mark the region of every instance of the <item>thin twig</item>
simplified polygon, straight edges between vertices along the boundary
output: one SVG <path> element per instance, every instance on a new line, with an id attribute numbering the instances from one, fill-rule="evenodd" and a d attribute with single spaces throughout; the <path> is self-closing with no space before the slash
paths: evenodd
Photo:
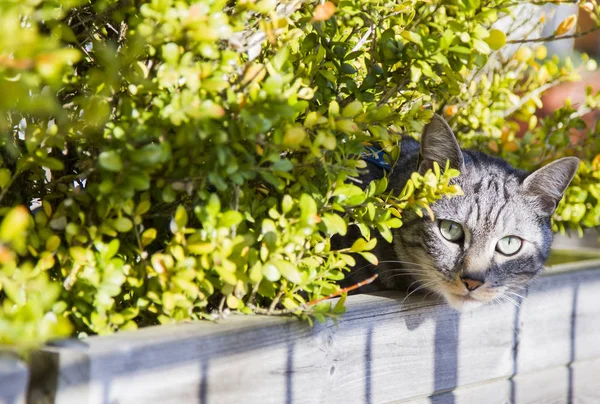
<path id="1" fill-rule="evenodd" d="M 547 90 L 557 85 L 563 83 L 560 81 L 554 81 L 541 86 L 536 89 L 531 91 L 525 96 L 521 98 L 519 103 L 512 107 L 506 110 L 503 117 L 507 117 L 518 111 L 530 100 L 535 96 L 537 96 L 541 94 Z"/>
<path id="2" fill-rule="evenodd" d="M 582 32 L 577 33 L 569 35 L 560 36 L 552 35 L 544 37 L 536 38 L 532 39 L 510 40 L 505 43 L 509 44 L 535 43 L 538 42 L 548 42 L 565 39 L 569 39 L 581 37 L 596 31 L 600 29 L 600 25 Z"/>
<path id="3" fill-rule="evenodd" d="M 319 298 L 313 300 L 305 305 L 309 307 L 330 298 L 336 297 L 340 295 L 357 289 L 363 286 L 367 285 L 371 283 L 380 275 L 375 274 L 369 278 L 354 285 L 341 289 L 338 291 L 324 297 Z"/>
<path id="4" fill-rule="evenodd" d="M 268 310 L 268 313 L 266 314 L 272 314 L 274 311 L 276 306 L 281 298 L 285 292 L 283 289 L 276 295 L 276 296 L 273 300 Z"/>
<path id="5" fill-rule="evenodd" d="M 528 1 L 509 3 L 501 6 L 504 7 L 515 7 L 521 5 L 537 5 L 539 6 L 549 4 L 561 5 L 562 4 L 576 4 L 580 1 L 578 0 L 546 0 L 542 1 Z"/>
<path id="6" fill-rule="evenodd" d="M 254 305 L 255 300 L 258 290 L 260 283 L 256 283 L 251 292 L 250 296 L 248 300 L 247 305 L 248 306 Z"/>
<path id="7" fill-rule="evenodd" d="M 405 79 L 398 83 L 387 91 L 382 97 L 380 101 L 376 104 L 379 106 L 383 105 L 394 95 L 409 83 L 409 79 Z"/>
<path id="8" fill-rule="evenodd" d="M 333 298 L 354 290 L 371 283 L 379 276 L 376 274 L 354 285 L 341 289 L 338 291 L 324 297 L 319 298 L 291 309 L 282 309 L 276 310 L 272 303 L 269 309 L 260 308 L 251 303 L 246 305 L 256 313 L 270 315 L 288 315 L 307 310 L 308 308 L 317 304 L 325 300 Z M 282 296 L 277 296 L 276 299 L 280 298 Z"/>
<path id="9" fill-rule="evenodd" d="M 218 310 L 219 314 L 219 316 L 222 316 L 224 310 L 224 306 L 226 301 L 226 297 L 224 296 L 223 296 L 220 301 Z"/>
<path id="10" fill-rule="evenodd" d="M 375 25 L 371 25 L 365 34 L 352 49 L 351 52 L 354 52 L 359 50 L 366 42 L 375 28 Z"/>

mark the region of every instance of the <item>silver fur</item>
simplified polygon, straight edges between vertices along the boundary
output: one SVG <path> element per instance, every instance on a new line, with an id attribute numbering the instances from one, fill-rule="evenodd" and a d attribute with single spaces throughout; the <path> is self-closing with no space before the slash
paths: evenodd
<path id="1" fill-rule="evenodd" d="M 375 252 L 382 263 L 371 271 L 380 274 L 377 289 L 420 288 L 434 292 L 444 297 L 451 306 L 458 310 L 470 309 L 482 304 L 502 300 L 514 300 L 518 298 L 526 284 L 540 272 L 548 256 L 552 239 L 550 217 L 579 166 L 579 159 L 572 157 L 560 159 L 530 174 L 509 166 L 505 161 L 479 152 L 460 149 L 452 132 L 442 118 L 436 115 L 424 130 L 421 143 L 406 138 L 401 145 L 401 157 L 389 178 L 390 189 L 401 190 L 413 171 L 425 172 L 436 161 L 443 167 L 448 159 L 462 174 L 454 180 L 463 189 L 464 195 L 440 200 L 431 206 L 435 216 L 434 222 L 427 217 L 421 218 L 414 214 L 405 214 L 403 226 L 395 231 L 392 245 L 379 238 Z M 459 242 L 450 242 L 441 235 L 439 226 L 440 220 L 451 220 L 462 225 L 465 238 Z M 506 256 L 495 250 L 498 241 L 505 236 L 517 236 L 524 240 L 521 250 L 513 256 Z M 476 289 L 469 291 L 464 279 L 473 279 L 482 284 Z M 350 277 L 350 283 L 366 278 L 367 274 L 356 271 Z M 378 177 L 371 172 L 366 178 Z"/>

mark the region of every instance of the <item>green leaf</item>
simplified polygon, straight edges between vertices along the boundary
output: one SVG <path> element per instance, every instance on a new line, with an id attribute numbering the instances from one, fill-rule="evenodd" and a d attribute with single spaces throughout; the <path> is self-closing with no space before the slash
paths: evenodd
<path id="1" fill-rule="evenodd" d="M 389 243 L 391 243 L 393 239 L 393 236 L 390 229 L 387 225 L 381 224 L 379 224 L 376 226 L 380 233 L 383 238 Z"/>
<path id="2" fill-rule="evenodd" d="M 338 300 L 335 305 L 332 311 L 333 311 L 334 314 L 339 315 L 344 314 L 346 310 L 345 306 L 345 302 L 347 297 L 347 294 L 343 294 Z"/>
<path id="3" fill-rule="evenodd" d="M 322 216 L 323 221 L 326 225 L 328 230 L 329 230 L 329 234 L 333 234 L 337 233 L 341 235 L 341 236 L 345 236 L 347 232 L 347 224 L 343 218 L 336 214 L 331 214 L 327 213 Z"/>
<path id="4" fill-rule="evenodd" d="M 6 294 L 9 299 L 17 305 L 22 306 L 26 304 L 27 297 L 25 289 L 21 287 L 10 279 L 4 279 L 1 285 L 1 290 Z"/>
<path id="5" fill-rule="evenodd" d="M 293 165 L 291 161 L 287 159 L 280 159 L 273 164 L 272 169 L 278 171 L 283 171 L 285 172 L 290 171 L 293 169 Z"/>
<path id="6" fill-rule="evenodd" d="M 112 224 L 114 229 L 118 231 L 119 232 L 124 233 L 128 232 L 133 228 L 133 224 L 131 220 L 125 217 L 122 217 L 115 219 Z"/>
<path id="7" fill-rule="evenodd" d="M 342 116 L 346 118 L 353 117 L 357 115 L 362 112 L 363 108 L 363 106 L 361 102 L 357 100 L 355 100 L 344 107 L 342 111 Z"/>
<path id="8" fill-rule="evenodd" d="M 387 190 L 388 185 L 388 181 L 387 177 L 382 177 L 380 180 L 376 181 L 376 186 L 375 193 L 373 194 L 377 195 L 381 194 Z"/>
<path id="9" fill-rule="evenodd" d="M 359 187 L 355 185 L 351 184 L 343 184 L 336 187 L 332 194 L 334 196 L 339 196 L 338 200 L 342 201 L 352 197 L 357 196 L 364 195 L 364 191 Z"/>
<path id="10" fill-rule="evenodd" d="M 188 215 L 186 210 L 183 205 L 178 205 L 174 216 L 171 222 L 170 228 L 172 233 L 176 233 L 180 231 L 185 228 L 188 222 Z"/>
<path id="11" fill-rule="evenodd" d="M 378 265 L 379 263 L 378 259 L 374 254 L 367 252 L 363 252 L 359 254 L 364 257 L 366 260 L 374 265 Z"/>
<path id="12" fill-rule="evenodd" d="M 368 243 L 364 246 L 363 251 L 367 251 L 371 250 L 376 246 L 377 242 L 377 238 L 372 238 L 372 239 L 368 241 Z"/>
<path id="13" fill-rule="evenodd" d="M 262 265 L 261 263 L 257 261 L 250 269 L 248 273 L 249 273 L 249 277 L 252 283 L 255 284 L 259 283 L 262 280 L 263 276 L 262 269 Z"/>
<path id="14" fill-rule="evenodd" d="M 317 205 L 313 198 L 306 194 L 302 194 L 299 202 L 301 209 L 301 219 L 306 222 L 314 222 L 315 217 L 317 214 Z"/>
<path id="15" fill-rule="evenodd" d="M 84 264 L 87 260 L 87 253 L 86 249 L 80 246 L 75 246 L 70 248 L 69 249 L 69 253 L 70 255 L 76 263 L 80 264 Z"/>
<path id="16" fill-rule="evenodd" d="M 367 245 L 367 241 L 365 239 L 361 238 L 359 238 L 353 243 L 350 249 L 351 251 L 356 252 L 360 252 L 364 251 Z"/>
<path id="17" fill-rule="evenodd" d="M 162 50 L 163 58 L 167 63 L 176 64 L 178 61 L 180 56 L 180 52 L 179 47 L 177 44 L 173 43 L 168 43 L 164 45 L 163 44 Z"/>
<path id="18" fill-rule="evenodd" d="M 228 227 L 235 226 L 242 222 L 243 218 L 243 216 L 240 212 L 231 210 L 224 213 L 219 220 L 219 227 Z"/>
<path id="19" fill-rule="evenodd" d="M 296 266 L 288 261 L 282 260 L 273 261 L 273 265 L 275 265 L 283 277 L 295 284 L 302 284 L 303 280 L 301 275 Z"/>
<path id="20" fill-rule="evenodd" d="M 289 50 L 287 46 L 284 46 L 284 47 L 280 49 L 278 53 L 273 57 L 271 62 L 273 66 L 277 71 L 281 71 L 285 62 L 286 62 L 289 56 Z"/>
<path id="21" fill-rule="evenodd" d="M 299 146 L 303 142 L 307 135 L 306 131 L 302 127 L 294 126 L 288 129 L 285 133 L 283 140 L 283 144 L 287 146 L 294 147 Z"/>
<path id="22" fill-rule="evenodd" d="M 149 228 L 142 233 L 141 238 L 141 242 L 142 248 L 144 248 L 150 244 L 156 239 L 157 235 L 157 230 L 154 228 Z"/>
<path id="23" fill-rule="evenodd" d="M 213 243 L 209 242 L 197 242 L 195 243 L 188 243 L 187 246 L 189 252 L 193 254 L 202 255 L 208 254 L 214 251 L 215 247 Z"/>
<path id="24" fill-rule="evenodd" d="M 281 275 L 278 268 L 275 264 L 271 263 L 266 263 L 262 268 L 262 272 L 266 279 L 271 282 L 276 282 L 280 279 Z"/>
<path id="25" fill-rule="evenodd" d="M 0 171 L 0 188 L 4 188 L 10 183 L 12 176 L 11 171 L 5 168 L 1 168 Z"/>
<path id="26" fill-rule="evenodd" d="M 229 284 L 230 285 L 234 285 L 236 284 L 238 280 L 235 274 L 222 266 L 216 266 L 215 269 L 217 273 L 218 273 L 221 280 Z"/>
<path id="27" fill-rule="evenodd" d="M 415 65 L 411 65 L 410 67 L 411 77 L 411 81 L 414 83 L 416 83 L 420 81 L 422 74 L 422 70 Z"/>
<path id="28" fill-rule="evenodd" d="M 336 128 L 346 133 L 356 133 L 360 131 L 360 127 L 353 121 L 348 119 L 344 119 L 342 120 L 336 121 L 335 126 L 336 124 Z"/>
<path id="29" fill-rule="evenodd" d="M 386 225 L 391 228 L 398 228 L 402 226 L 402 222 L 400 219 L 396 218 L 393 218 L 386 221 L 385 222 Z"/>
<path id="30" fill-rule="evenodd" d="M 418 45 L 422 45 L 422 39 L 420 35 L 414 32 L 410 31 L 403 31 L 400 35 L 405 39 Z"/>
<path id="31" fill-rule="evenodd" d="M 55 158 L 51 157 L 41 157 L 37 159 L 39 164 L 52 170 L 61 171 L 59 170 L 64 170 L 64 166 L 63 162 Z"/>
<path id="32" fill-rule="evenodd" d="M 164 162 L 168 156 L 162 146 L 157 144 L 149 144 L 131 153 L 131 161 L 139 165 L 144 166 L 153 166 Z"/>
<path id="33" fill-rule="evenodd" d="M 487 55 L 491 52 L 491 49 L 489 45 L 483 40 L 479 39 L 475 39 L 473 42 L 473 46 L 475 50 L 482 54 Z"/>
<path id="34" fill-rule="evenodd" d="M 99 162 L 100 166 L 106 170 L 114 172 L 119 172 L 123 170 L 123 165 L 120 155 L 115 151 L 105 151 L 100 154 L 98 162 Z"/>
<path id="35" fill-rule="evenodd" d="M 31 221 L 31 217 L 28 210 L 23 206 L 17 206 L 9 211 L 3 220 L 0 226 L 0 240 L 10 243 L 14 241 L 18 238 L 22 238 Z"/>
<path id="36" fill-rule="evenodd" d="M 118 252 L 120 247 L 120 243 L 119 239 L 113 239 L 108 243 L 107 248 L 103 255 L 103 259 L 107 261 L 113 258 Z"/>
<path id="37" fill-rule="evenodd" d="M 506 43 L 506 37 L 505 33 L 497 29 L 491 29 L 489 32 L 489 37 L 485 39 L 488 45 L 489 45 L 492 50 L 498 50 L 503 47 Z"/>
<path id="38" fill-rule="evenodd" d="M 293 207 L 294 201 L 293 203 L 293 198 L 289 195 L 284 195 L 284 197 L 282 199 L 282 211 L 284 214 L 290 212 Z"/>
<path id="39" fill-rule="evenodd" d="M 261 177 L 270 184 L 276 189 L 281 191 L 284 189 L 285 185 L 284 181 L 283 181 L 279 178 L 269 172 L 263 171 L 261 171 L 260 174 Z"/>
<path id="40" fill-rule="evenodd" d="M 466 47 L 462 46 L 453 46 L 449 48 L 449 51 L 452 52 L 461 54 L 470 55 L 471 53 L 470 49 Z"/>
<path id="41" fill-rule="evenodd" d="M 46 241 L 46 242 L 45 246 L 47 251 L 53 252 L 57 250 L 60 246 L 61 244 L 61 240 L 59 236 L 57 235 L 51 235 Z"/>

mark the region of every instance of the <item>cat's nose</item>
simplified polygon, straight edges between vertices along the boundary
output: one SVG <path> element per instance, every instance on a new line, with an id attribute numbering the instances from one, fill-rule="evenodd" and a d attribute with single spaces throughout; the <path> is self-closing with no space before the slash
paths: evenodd
<path id="1" fill-rule="evenodd" d="M 461 279 L 466 288 L 470 291 L 472 291 L 476 289 L 484 283 L 482 281 L 467 277 L 461 277 Z"/>

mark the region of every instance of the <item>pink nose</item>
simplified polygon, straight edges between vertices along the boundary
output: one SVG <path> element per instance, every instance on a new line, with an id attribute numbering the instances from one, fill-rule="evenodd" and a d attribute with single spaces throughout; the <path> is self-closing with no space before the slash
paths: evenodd
<path id="1" fill-rule="evenodd" d="M 461 279 L 466 288 L 470 291 L 472 291 L 476 289 L 484 283 L 481 281 L 465 277 L 461 278 Z"/>

